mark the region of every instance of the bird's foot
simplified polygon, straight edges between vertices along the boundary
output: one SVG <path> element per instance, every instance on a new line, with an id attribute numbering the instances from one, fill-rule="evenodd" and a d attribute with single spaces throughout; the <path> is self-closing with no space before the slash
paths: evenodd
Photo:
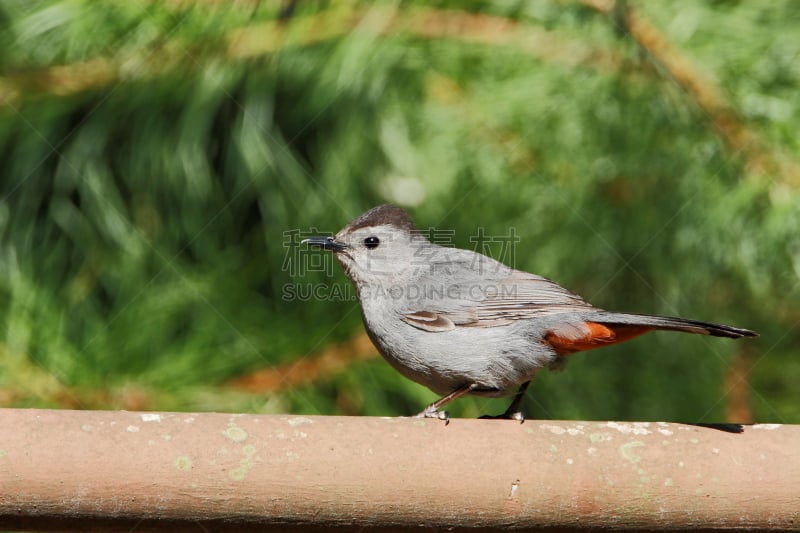
<path id="1" fill-rule="evenodd" d="M 522 424 L 525 420 L 525 416 L 521 411 L 516 410 L 512 411 L 507 411 L 502 414 L 498 415 L 485 415 L 478 418 L 483 419 L 490 419 L 497 420 L 495 419 L 514 420 L 518 421 Z"/>
<path id="2" fill-rule="evenodd" d="M 449 424 L 449 415 L 447 411 L 439 411 L 435 405 L 429 405 L 421 412 L 416 415 L 415 414 L 415 418 L 434 418 L 445 421 L 445 425 Z"/>

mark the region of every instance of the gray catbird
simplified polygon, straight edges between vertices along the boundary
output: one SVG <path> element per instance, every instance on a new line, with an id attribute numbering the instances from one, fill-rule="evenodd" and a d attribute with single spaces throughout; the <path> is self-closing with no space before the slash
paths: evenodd
<path id="1" fill-rule="evenodd" d="M 416 229 L 407 213 L 394 205 L 379 205 L 356 218 L 334 237 L 312 237 L 302 242 L 332 251 L 356 289 L 367 334 L 385 359 L 403 375 L 444 396 L 428 406 L 417 416 L 447 419 L 447 413 L 438 410 L 448 402 L 467 393 L 498 397 L 517 393 L 505 413 L 495 418 L 524 419 L 518 408 L 525 391 L 538 369 L 558 366 L 570 354 L 625 341 L 652 330 L 670 330 L 732 338 L 758 336 L 755 332 L 735 327 L 677 318 L 610 312 L 591 306 L 579 296 L 541 276 L 516 270 L 477 252 L 435 245 Z"/>

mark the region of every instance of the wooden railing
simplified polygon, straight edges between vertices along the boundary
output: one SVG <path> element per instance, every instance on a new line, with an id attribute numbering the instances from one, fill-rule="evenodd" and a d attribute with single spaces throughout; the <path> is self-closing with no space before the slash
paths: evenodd
<path id="1" fill-rule="evenodd" d="M 712 428 L 670 423 L 529 421 L 524 422 L 454 419 L 446 426 L 442 421 L 403 418 L 295 416 L 0 409 L 0 530 L 98 530 L 141 531 L 150 529 L 235 530 L 269 526 L 314 530 L 333 525 L 370 528 L 479 528 L 492 530 L 513 527 L 635 529 L 717 528 L 791 529 L 800 527 L 800 426 L 765 424 L 740 428 Z"/>

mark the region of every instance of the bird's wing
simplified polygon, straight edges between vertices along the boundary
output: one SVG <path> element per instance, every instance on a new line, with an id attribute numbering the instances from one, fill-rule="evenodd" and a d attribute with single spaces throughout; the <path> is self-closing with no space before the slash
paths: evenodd
<path id="1" fill-rule="evenodd" d="M 438 263 L 432 263 L 429 271 L 417 278 L 417 287 L 421 289 L 418 298 L 408 300 L 400 319 L 413 326 L 426 331 L 438 332 L 451 330 L 457 327 L 488 327 L 508 324 L 516 320 L 538 318 L 560 313 L 591 310 L 595 309 L 576 294 L 543 277 L 515 270 L 484 256 L 468 252 Z M 453 252 L 466 252 L 461 249 Z"/>
<path id="2" fill-rule="evenodd" d="M 478 326 L 487 326 L 494 325 L 498 321 L 505 321 L 536 318 L 568 312 L 586 311 L 594 308 L 579 296 L 548 279 L 524 272 L 515 271 L 503 281 L 503 290 L 496 294 L 489 292 L 486 298 L 478 302 L 477 311 L 479 322 Z"/>

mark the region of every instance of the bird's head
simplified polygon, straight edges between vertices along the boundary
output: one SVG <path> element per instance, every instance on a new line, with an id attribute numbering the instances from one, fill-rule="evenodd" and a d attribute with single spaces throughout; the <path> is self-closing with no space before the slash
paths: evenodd
<path id="1" fill-rule="evenodd" d="M 419 267 L 424 258 L 424 246 L 430 246 L 429 240 L 418 233 L 408 214 L 401 208 L 386 204 L 373 208 L 356 218 L 333 237 L 314 237 L 306 239 L 302 243 L 332 251 L 343 268 L 345 273 L 358 288 L 400 283 L 404 280 L 403 276 L 410 268 Z"/>

